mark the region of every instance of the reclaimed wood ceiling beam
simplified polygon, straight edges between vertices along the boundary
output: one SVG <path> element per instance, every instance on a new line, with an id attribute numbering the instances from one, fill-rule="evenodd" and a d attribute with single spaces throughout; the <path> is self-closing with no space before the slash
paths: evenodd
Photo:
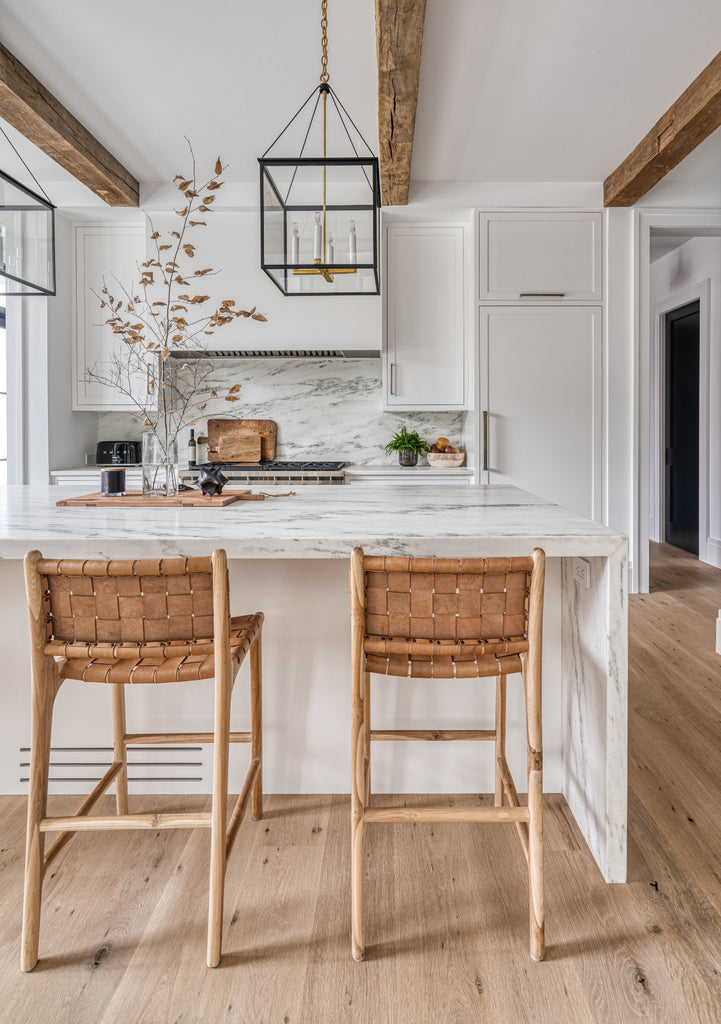
<path id="1" fill-rule="evenodd" d="M 627 207 L 633 205 L 678 164 L 697 146 L 721 125 L 721 53 L 719 53 L 663 115 L 624 161 L 604 182 L 604 206 L 609 207 Z"/>
<path id="2" fill-rule="evenodd" d="M 383 205 L 407 205 L 408 199 L 426 0 L 375 0 L 378 79 L 378 108 L 381 196 Z"/>
<path id="3" fill-rule="evenodd" d="M 139 183 L 42 84 L 10 51 L 0 44 L 0 117 L 16 129 L 111 206 L 134 207 L 139 206 Z"/>

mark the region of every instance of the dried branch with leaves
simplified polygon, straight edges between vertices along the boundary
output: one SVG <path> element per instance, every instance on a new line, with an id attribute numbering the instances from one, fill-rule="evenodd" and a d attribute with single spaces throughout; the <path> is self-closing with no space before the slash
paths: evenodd
<path id="1" fill-rule="evenodd" d="M 184 199 L 183 207 L 174 211 L 178 219 L 176 228 L 166 232 L 156 231 L 149 217 L 154 254 L 139 266 L 139 281 L 126 285 L 114 278 L 111 287 L 104 280 L 99 299 L 101 309 L 110 314 L 105 322 L 122 343 L 112 357 L 86 370 L 87 379 L 117 390 L 136 406 L 145 426 L 155 433 L 167 458 L 181 429 L 195 424 L 207 405 L 207 399 L 223 397 L 229 404 L 238 401 L 239 383 L 231 384 L 224 393 L 210 387 L 213 365 L 207 338 L 240 318 L 263 322 L 267 319 L 255 309 L 237 309 L 235 300 L 225 299 L 209 313 L 205 308 L 210 299 L 201 286 L 203 279 L 218 272 L 209 267 L 186 269 L 183 262 L 196 260 L 196 247 L 189 234 L 207 225 L 205 217 L 211 213 L 217 192 L 224 183 L 218 179 L 226 168 L 218 157 L 212 178 L 201 184 L 197 182 L 195 157 L 191 148 L 192 175 L 176 175 L 174 183 Z"/>

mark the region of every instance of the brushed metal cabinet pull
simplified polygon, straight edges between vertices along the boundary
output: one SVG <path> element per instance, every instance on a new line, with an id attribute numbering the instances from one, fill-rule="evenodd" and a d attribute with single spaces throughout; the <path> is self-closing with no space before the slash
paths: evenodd
<path id="1" fill-rule="evenodd" d="M 482 415 L 483 419 L 483 471 L 488 471 L 489 467 L 488 462 L 488 411 L 484 410 Z"/>
<path id="2" fill-rule="evenodd" d="M 518 294 L 520 298 L 565 298 L 565 293 L 561 292 L 527 292 Z"/>
<path id="3" fill-rule="evenodd" d="M 390 369 L 390 395 L 396 395 L 395 386 L 395 363 L 391 362 L 389 365 Z"/>

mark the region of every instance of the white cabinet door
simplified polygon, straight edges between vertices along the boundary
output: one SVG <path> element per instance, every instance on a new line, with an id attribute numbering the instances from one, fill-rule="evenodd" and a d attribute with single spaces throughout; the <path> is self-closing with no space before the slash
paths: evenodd
<path id="1" fill-rule="evenodd" d="M 410 226 L 395 224 L 387 227 L 386 298 L 385 405 L 386 409 L 463 409 L 466 402 L 466 372 L 464 314 L 464 229 L 462 225 Z"/>
<path id="2" fill-rule="evenodd" d="M 517 301 L 537 302 L 590 301 L 598 303 L 602 301 L 602 213 L 550 211 L 523 213 L 480 213 L 480 300 L 484 302 L 496 300 L 504 302 Z"/>
<path id="3" fill-rule="evenodd" d="M 77 225 L 75 229 L 75 300 L 74 313 L 75 335 L 73 378 L 73 409 L 107 411 L 135 408 L 130 400 L 116 390 L 85 379 L 86 371 L 107 359 L 123 345 L 104 322 L 110 314 L 100 307 L 99 295 L 105 282 L 115 298 L 121 298 L 120 284 L 128 288 L 140 279 L 138 265 L 145 257 L 145 224 L 122 225 L 114 224 Z M 144 388 L 144 381 L 138 381 L 139 388 Z"/>
<path id="4" fill-rule="evenodd" d="M 482 366 L 481 419 L 482 483 L 513 484 L 591 518 L 602 518 L 602 310 L 594 307 L 557 308 L 537 307 L 500 307 L 482 310 L 481 320 Z"/>

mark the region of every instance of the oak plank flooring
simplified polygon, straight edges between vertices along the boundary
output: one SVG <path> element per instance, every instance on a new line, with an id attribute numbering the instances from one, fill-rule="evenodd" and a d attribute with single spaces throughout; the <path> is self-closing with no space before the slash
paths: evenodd
<path id="1" fill-rule="evenodd" d="M 721 573 L 674 549 L 652 546 L 652 593 L 630 599 L 629 882 L 618 886 L 605 885 L 560 795 L 546 797 L 547 961 L 538 965 L 529 960 L 526 865 L 513 827 L 423 824 L 369 826 L 366 867 L 367 960 L 357 965 L 350 958 L 349 881 L 349 799 L 345 796 L 268 797 L 266 819 L 243 824 L 228 869 L 223 961 L 216 971 L 205 968 L 208 844 L 205 832 L 81 835 L 56 862 L 48 879 L 41 926 L 40 965 L 28 976 L 18 969 L 24 833 L 24 799 L 0 796 L 0 1023 L 117 1024 L 192 1024 L 209 1021 L 241 1024 L 417 1024 L 424 1022 L 504 1024 L 718 1024 L 721 1014 L 721 659 L 714 651 L 714 621 L 721 602 Z M 78 798 L 56 798 L 57 813 L 71 810 Z M 189 807 L 190 798 L 172 797 L 165 801 L 172 810 Z M 448 801 L 489 803 L 489 797 L 449 796 Z M 135 797 L 137 810 L 151 806 L 149 797 Z M 429 799 L 423 795 L 403 798 L 410 805 Z M 194 798 L 199 809 L 208 809 L 205 798 Z"/>

